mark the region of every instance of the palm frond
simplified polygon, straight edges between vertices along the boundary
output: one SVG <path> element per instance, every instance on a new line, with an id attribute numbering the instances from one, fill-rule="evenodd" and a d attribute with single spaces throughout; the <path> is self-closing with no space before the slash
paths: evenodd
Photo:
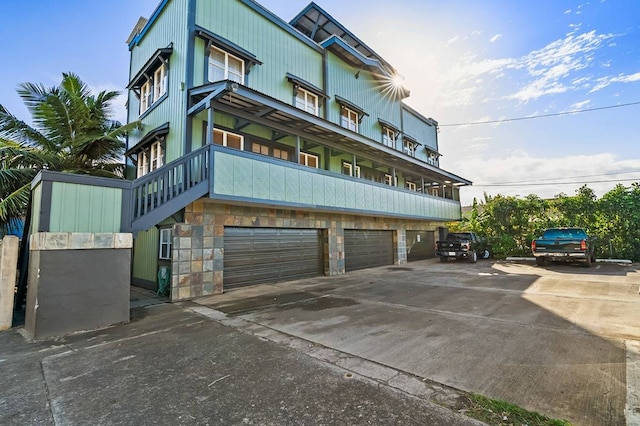
<path id="1" fill-rule="evenodd" d="M 30 182 L 18 188 L 6 197 L 0 199 L 0 227 L 8 225 L 11 220 L 15 218 L 24 218 L 30 194 L 30 188 L 31 184 Z"/>

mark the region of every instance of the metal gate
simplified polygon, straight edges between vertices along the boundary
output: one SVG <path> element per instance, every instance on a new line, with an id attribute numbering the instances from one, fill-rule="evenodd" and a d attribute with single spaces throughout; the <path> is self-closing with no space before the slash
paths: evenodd
<path id="1" fill-rule="evenodd" d="M 225 289 L 256 284 L 291 280 L 324 275 L 322 231 L 313 229 L 256 228 L 225 227 L 224 236 L 224 266 L 223 285 Z"/>
<path id="2" fill-rule="evenodd" d="M 345 256 L 345 268 L 347 272 L 362 269 L 393 264 L 394 260 L 393 231 L 373 230 L 352 230 L 344 229 Z"/>

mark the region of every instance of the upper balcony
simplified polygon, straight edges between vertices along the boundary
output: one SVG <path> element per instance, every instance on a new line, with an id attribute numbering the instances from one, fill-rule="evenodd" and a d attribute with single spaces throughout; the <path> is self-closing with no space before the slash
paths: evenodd
<path id="1" fill-rule="evenodd" d="M 423 220 L 452 221 L 461 219 L 461 207 L 459 201 L 447 199 L 313 168 L 216 145 L 210 145 L 211 162 L 209 198 L 236 203 L 332 212 L 340 212 L 362 215 L 409 218 Z"/>

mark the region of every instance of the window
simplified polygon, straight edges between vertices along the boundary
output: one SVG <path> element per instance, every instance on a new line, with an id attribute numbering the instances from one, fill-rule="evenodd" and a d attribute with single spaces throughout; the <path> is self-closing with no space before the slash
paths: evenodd
<path id="1" fill-rule="evenodd" d="M 417 143 L 409 139 L 404 139 L 403 143 L 404 145 L 404 152 L 408 155 L 414 157 L 416 153 L 416 149 L 418 145 Z"/>
<path id="2" fill-rule="evenodd" d="M 437 154 L 433 152 L 429 152 L 429 156 L 428 157 L 427 162 L 432 165 L 437 166 L 437 158 L 438 160 Z"/>
<path id="3" fill-rule="evenodd" d="M 397 184 L 397 178 L 396 176 L 394 180 L 394 176 L 390 174 L 385 174 L 384 183 L 391 186 L 396 186 Z"/>
<path id="4" fill-rule="evenodd" d="M 382 136 L 383 140 L 383 144 L 387 146 L 395 149 L 395 143 L 397 134 L 396 134 L 395 130 L 392 129 L 387 127 L 383 127 L 383 134 Z"/>
<path id="5" fill-rule="evenodd" d="M 429 193 L 433 196 L 434 196 L 438 197 L 439 195 L 439 189 L 437 188 L 431 188 L 429 191 Z"/>
<path id="6" fill-rule="evenodd" d="M 156 100 L 166 93 L 167 87 L 167 81 L 166 65 L 162 64 L 154 73 L 153 81 L 154 89 L 154 94 L 153 98 Z"/>
<path id="7" fill-rule="evenodd" d="M 209 55 L 208 78 L 210 82 L 213 82 L 223 80 L 229 80 L 244 84 L 244 61 L 237 57 L 213 46 L 212 45 Z"/>
<path id="8" fill-rule="evenodd" d="M 296 107 L 312 114 L 318 116 L 318 96 L 302 88 L 298 87 L 296 92 L 295 99 L 295 105 Z"/>
<path id="9" fill-rule="evenodd" d="M 138 156 L 137 177 L 139 178 L 159 168 L 164 164 L 163 155 L 162 141 L 158 140 L 150 145 L 148 149 L 139 152 Z"/>
<path id="10" fill-rule="evenodd" d="M 361 177 L 360 170 L 360 166 L 355 165 L 355 175 L 354 173 L 354 169 L 352 164 L 348 162 L 344 162 L 342 163 L 343 169 L 343 174 L 350 176 Z"/>
<path id="11" fill-rule="evenodd" d="M 314 168 L 318 168 L 319 162 L 319 158 L 317 155 L 301 152 L 300 151 L 299 164 Z"/>
<path id="12" fill-rule="evenodd" d="M 405 188 L 412 191 L 416 191 L 417 189 L 416 183 L 410 181 L 406 181 L 405 184 Z"/>
<path id="13" fill-rule="evenodd" d="M 346 128 L 355 132 L 358 132 L 358 124 L 359 118 L 358 113 L 346 107 L 341 106 L 341 125 Z"/>
<path id="14" fill-rule="evenodd" d="M 284 160 L 289 160 L 290 155 L 288 150 L 278 148 L 274 147 L 264 144 L 253 142 L 251 146 L 251 150 L 252 152 L 272 157 Z"/>
<path id="15" fill-rule="evenodd" d="M 240 150 L 244 149 L 244 136 L 218 129 L 214 129 L 213 139 L 214 143 L 220 145 Z"/>
<path id="16" fill-rule="evenodd" d="M 162 64 L 152 73 L 152 77 L 145 80 L 140 87 L 140 109 L 139 113 L 142 114 L 147 111 L 150 107 L 161 99 L 167 92 L 167 76 L 168 76 L 166 64 Z"/>
<path id="17" fill-rule="evenodd" d="M 159 255 L 159 259 L 164 260 L 170 260 L 171 258 L 172 233 L 172 228 L 161 228 L 160 231 Z"/>
<path id="18" fill-rule="evenodd" d="M 140 93 L 140 114 L 141 114 L 148 110 L 151 105 L 153 101 L 151 94 L 151 84 L 148 80 L 141 86 Z"/>
<path id="19" fill-rule="evenodd" d="M 142 115 L 167 96 L 168 90 L 169 59 L 173 51 L 172 44 L 167 47 L 158 49 L 132 78 L 126 88 L 133 91 L 135 95 L 139 100 L 139 114 Z"/>

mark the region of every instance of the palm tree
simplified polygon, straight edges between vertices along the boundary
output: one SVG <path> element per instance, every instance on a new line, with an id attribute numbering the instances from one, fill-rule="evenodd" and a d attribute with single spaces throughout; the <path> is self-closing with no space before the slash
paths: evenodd
<path id="1" fill-rule="evenodd" d="M 115 178 L 123 178 L 125 166 L 122 157 L 124 150 L 123 136 L 128 132 L 139 127 L 139 122 L 123 125 L 109 118 L 111 111 L 111 104 L 118 95 L 116 91 L 101 91 L 97 96 L 91 95 L 89 88 L 74 73 L 64 73 L 60 86 L 47 88 L 40 84 L 24 83 L 19 86 L 17 91 L 32 115 L 32 126 L 20 120 L 0 104 L 0 229 L 16 218 L 24 218 L 30 192 L 30 183 L 40 170 L 46 170 Z"/>

